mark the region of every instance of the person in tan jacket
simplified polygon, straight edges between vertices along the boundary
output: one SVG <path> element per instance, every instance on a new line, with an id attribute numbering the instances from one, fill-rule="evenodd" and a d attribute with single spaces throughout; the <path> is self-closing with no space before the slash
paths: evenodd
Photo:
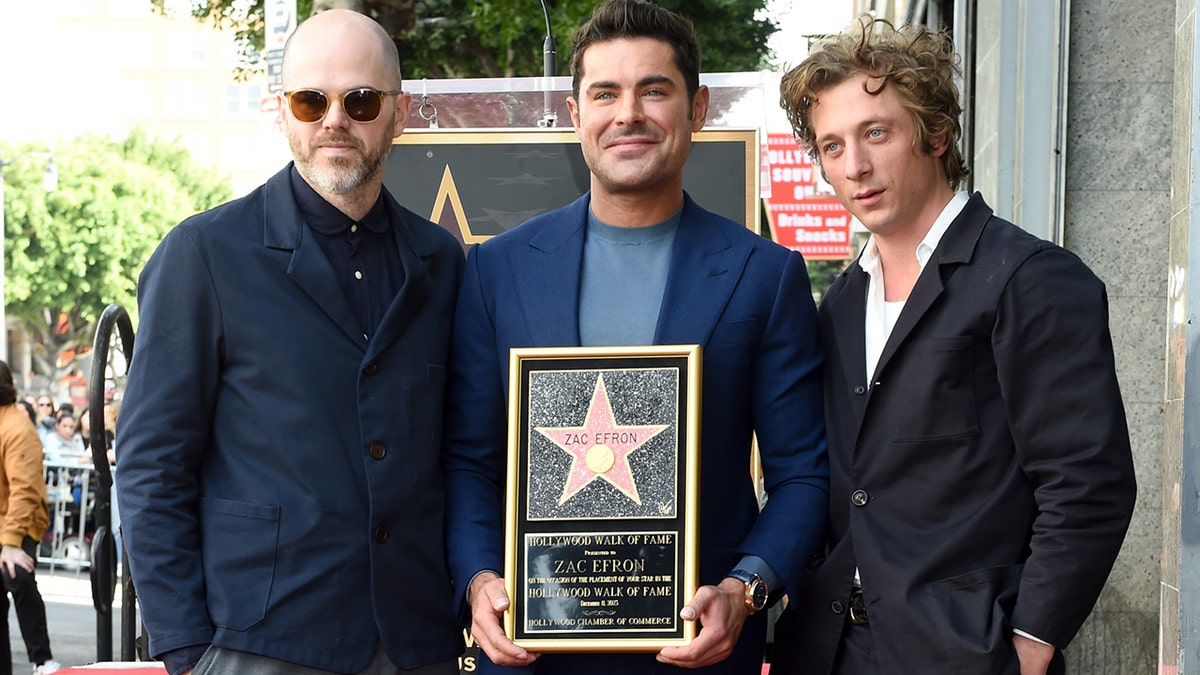
<path id="1" fill-rule="evenodd" d="M 8 593 L 12 594 L 18 620 L 35 675 L 53 672 L 61 667 L 52 657 L 47 627 L 45 606 L 37 586 L 35 574 L 37 547 L 50 522 L 44 477 L 42 444 L 25 410 L 16 405 L 17 396 L 12 374 L 7 362 L 0 361 L 0 524 L 0 573 L 6 593 L 0 593 L 0 675 L 10 675 L 12 671 L 11 651 L 8 639 Z"/>

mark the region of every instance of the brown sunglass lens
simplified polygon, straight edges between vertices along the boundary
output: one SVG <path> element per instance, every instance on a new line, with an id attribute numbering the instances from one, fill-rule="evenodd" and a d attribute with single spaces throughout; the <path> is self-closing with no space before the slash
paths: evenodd
<path id="1" fill-rule="evenodd" d="M 328 107 L 328 98 L 323 94 L 314 90 L 300 90 L 292 93 L 289 99 L 293 114 L 300 122 L 313 122 L 322 118 Z"/>
<path id="2" fill-rule="evenodd" d="M 360 122 L 371 122 L 378 118 L 381 111 L 381 98 L 379 94 L 369 89 L 360 89 L 345 93 L 343 100 L 343 104 L 346 114 L 353 120 Z"/>

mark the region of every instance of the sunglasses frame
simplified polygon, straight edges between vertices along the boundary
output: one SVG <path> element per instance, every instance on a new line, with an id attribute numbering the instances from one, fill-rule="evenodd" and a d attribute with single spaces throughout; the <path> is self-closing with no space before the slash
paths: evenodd
<path id="1" fill-rule="evenodd" d="M 369 87 L 359 87 L 347 91 L 337 96 L 332 96 L 318 89 L 312 88 L 303 88 L 281 92 L 293 117 L 301 123 L 320 123 L 325 117 L 332 106 L 332 101 L 336 98 L 348 118 L 357 123 L 369 124 L 377 121 L 382 114 L 384 107 L 384 100 L 387 96 L 403 94 L 403 90 L 381 90 Z M 370 92 L 378 96 L 379 104 L 379 110 L 374 117 L 368 120 L 360 120 L 351 115 L 345 105 L 345 98 L 349 95 L 359 92 Z M 325 99 L 325 106 L 319 117 L 311 120 L 302 119 L 297 115 L 291 99 L 296 93 L 309 92 L 318 94 Z"/>

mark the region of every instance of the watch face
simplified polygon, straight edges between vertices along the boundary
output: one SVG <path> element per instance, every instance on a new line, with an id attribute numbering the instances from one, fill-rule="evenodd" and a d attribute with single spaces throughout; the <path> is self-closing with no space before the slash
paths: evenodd
<path id="1" fill-rule="evenodd" d="M 765 583 L 760 579 L 756 578 L 749 584 L 748 591 L 749 595 L 748 600 L 752 608 L 756 611 L 763 609 L 767 601 L 768 591 Z"/>

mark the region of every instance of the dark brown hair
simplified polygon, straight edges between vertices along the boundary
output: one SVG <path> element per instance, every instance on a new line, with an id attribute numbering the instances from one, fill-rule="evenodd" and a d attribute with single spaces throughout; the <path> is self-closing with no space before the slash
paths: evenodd
<path id="1" fill-rule="evenodd" d="M 624 38 L 649 38 L 665 42 L 673 48 L 675 65 L 683 74 L 690 102 L 699 88 L 700 58 L 698 42 L 692 23 L 684 17 L 645 0 L 607 0 L 596 8 L 587 22 L 575 33 L 570 60 L 573 96 L 577 99 L 583 72 L 583 54 L 593 44 Z"/>
<path id="2" fill-rule="evenodd" d="M 17 399 L 13 375 L 9 366 L 5 361 L 0 360 L 0 405 L 7 405 L 14 404 Z"/>
<path id="3" fill-rule="evenodd" d="M 877 86 L 864 84 L 864 91 L 875 96 L 890 86 L 912 117 L 923 153 L 932 153 L 935 140 L 944 138 L 947 148 L 940 159 L 950 186 L 955 189 L 970 172 L 957 145 L 962 132 L 959 118 L 962 111 L 956 81 L 961 72 L 950 35 L 945 31 L 933 31 L 923 26 L 895 26 L 889 22 L 864 15 L 855 22 L 855 29 L 814 51 L 800 64 L 784 75 L 780 89 L 780 102 L 792 126 L 796 139 L 816 164 L 820 163 L 819 150 L 816 146 L 811 114 L 821 92 L 861 73 L 880 80 Z"/>

